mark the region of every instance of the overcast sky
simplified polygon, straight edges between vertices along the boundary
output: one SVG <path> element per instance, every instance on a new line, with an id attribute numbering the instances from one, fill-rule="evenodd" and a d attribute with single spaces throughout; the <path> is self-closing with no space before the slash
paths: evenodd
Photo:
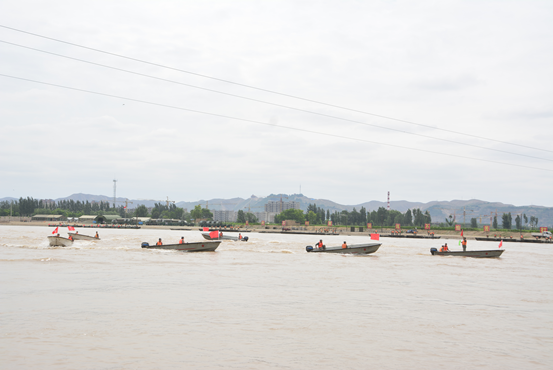
<path id="1" fill-rule="evenodd" d="M 301 192 L 309 197 L 329 199 L 347 205 L 373 200 L 385 201 L 389 190 L 392 200 L 418 201 L 476 199 L 522 205 L 553 206 L 553 6 L 551 1 L 168 1 L 52 1 L 1 0 L 0 9 L 0 74 L 122 97 L 103 96 L 0 76 L 0 197 L 59 198 L 75 193 L 113 195 L 113 179 L 117 179 L 117 197 L 185 201 Z M 135 61 L 4 28 L 8 27 L 131 58 Z M 116 70 L 20 47 L 29 47 L 123 70 Z"/>

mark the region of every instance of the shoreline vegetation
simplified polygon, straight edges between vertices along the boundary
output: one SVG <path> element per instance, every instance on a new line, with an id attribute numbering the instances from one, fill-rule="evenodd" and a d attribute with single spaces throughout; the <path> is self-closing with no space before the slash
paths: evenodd
<path id="1" fill-rule="evenodd" d="M 363 231 L 359 231 L 360 226 L 334 226 L 331 227 L 319 225 L 313 226 L 296 226 L 292 227 L 286 226 L 290 233 L 314 233 L 319 232 L 324 236 L 331 236 L 334 229 L 336 234 L 354 236 L 358 236 L 369 235 L 376 232 L 382 235 L 387 235 L 397 230 L 392 227 L 374 227 L 370 229 L 362 227 Z M 463 236 L 470 240 L 476 237 L 500 237 L 504 239 L 519 239 L 521 235 L 526 239 L 535 239 L 531 234 L 539 232 L 539 230 L 505 230 L 503 229 L 486 231 L 474 229 L 463 229 Z M 75 224 L 66 222 L 58 223 L 50 221 L 18 221 L 12 220 L 0 222 L 0 226 L 39 226 L 43 227 L 72 226 L 86 225 L 86 228 L 99 229 L 117 229 L 117 227 L 105 226 L 79 223 Z M 439 228 L 427 230 L 417 228 L 417 235 L 426 236 L 433 232 L 435 237 L 440 237 L 444 239 L 462 239 L 461 231 L 449 230 L 442 230 Z M 259 225 L 235 225 L 234 227 L 237 231 L 246 232 L 253 232 L 268 231 L 281 232 L 284 226 L 272 224 L 267 226 Z M 143 229 L 151 229 L 168 230 L 173 229 L 180 230 L 199 231 L 202 227 L 198 226 L 150 225 L 139 225 Z M 408 230 L 414 230 L 414 227 L 399 230 L 402 234 L 406 234 Z M 218 227 L 211 227 L 211 229 L 226 229 Z M 325 230 L 329 230 L 328 234 L 322 233 Z M 355 231 L 350 230 L 354 227 Z"/>

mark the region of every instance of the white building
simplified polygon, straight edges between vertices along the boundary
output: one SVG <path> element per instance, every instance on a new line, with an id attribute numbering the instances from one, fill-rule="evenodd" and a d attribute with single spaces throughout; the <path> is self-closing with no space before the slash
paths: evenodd
<path id="1" fill-rule="evenodd" d="M 279 213 L 288 209 L 300 209 L 300 202 L 290 201 L 285 202 L 281 201 L 269 201 L 265 206 L 265 212 L 273 212 L 278 214 Z"/>
<path id="2" fill-rule="evenodd" d="M 258 222 L 265 221 L 265 223 L 274 223 L 276 212 L 251 212 L 257 217 L 258 221 Z"/>
<path id="3" fill-rule="evenodd" d="M 212 210 L 213 216 L 213 221 L 230 222 L 236 222 L 237 218 L 237 212 L 228 210 Z"/>

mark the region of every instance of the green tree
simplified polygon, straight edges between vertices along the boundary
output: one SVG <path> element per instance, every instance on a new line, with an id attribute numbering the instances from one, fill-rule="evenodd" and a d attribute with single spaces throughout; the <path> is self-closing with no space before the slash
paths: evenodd
<path id="1" fill-rule="evenodd" d="M 511 213 L 506 213 L 508 214 L 503 213 L 502 218 L 502 223 L 503 229 L 511 229 L 512 223 Z"/>
<path id="2" fill-rule="evenodd" d="M 431 224 L 432 220 L 431 216 L 428 210 L 426 211 L 425 211 L 424 215 L 425 219 L 425 223 Z"/>
<path id="3" fill-rule="evenodd" d="M 304 215 L 302 210 L 298 209 L 288 209 L 275 216 L 275 221 L 276 223 L 280 223 L 285 220 L 293 220 L 299 223 L 300 224 L 304 224 L 305 222 L 305 215 Z"/>
<path id="4" fill-rule="evenodd" d="M 476 228 L 478 227 L 477 220 L 476 218 L 471 218 L 471 228 Z"/>
<path id="5" fill-rule="evenodd" d="M 410 209 L 408 209 L 405 214 L 404 216 L 404 220 L 403 221 L 406 226 L 411 226 L 412 224 L 412 213 Z"/>
<path id="6" fill-rule="evenodd" d="M 237 213 L 237 222 L 240 223 L 244 223 L 246 222 L 246 218 L 245 214 L 243 210 L 239 210 Z"/>
<path id="7" fill-rule="evenodd" d="M 315 224 L 318 218 L 317 214 L 315 212 L 311 211 L 309 211 L 307 215 L 307 222 L 308 220 L 310 224 Z"/>
<path id="8" fill-rule="evenodd" d="M 497 216 L 494 216 L 492 226 L 494 229 L 498 229 L 498 223 Z"/>
<path id="9" fill-rule="evenodd" d="M 515 224 L 516 229 L 521 230 L 522 228 L 522 217 L 519 215 L 517 215 L 515 219 Z"/>
<path id="10" fill-rule="evenodd" d="M 213 214 L 210 210 L 206 208 L 207 209 L 202 209 L 202 218 L 210 220 L 214 219 L 213 218 Z"/>
<path id="11" fill-rule="evenodd" d="M 387 216 L 387 212 L 386 208 L 382 207 L 379 207 L 378 211 L 376 213 L 376 221 L 378 225 L 383 226 L 384 226 L 384 222 L 386 221 Z"/>
<path id="12" fill-rule="evenodd" d="M 245 215 L 246 220 L 250 223 L 254 223 L 258 222 L 258 220 L 256 216 L 252 213 L 251 212 L 247 212 Z"/>
<path id="13" fill-rule="evenodd" d="M 191 218 L 195 220 L 203 218 L 202 217 L 202 210 L 201 205 L 196 205 L 192 211 L 190 212 Z"/>
<path id="14" fill-rule="evenodd" d="M 429 213 L 423 214 L 421 210 L 419 209 L 414 209 L 413 212 L 414 217 L 414 221 L 413 222 L 414 226 L 423 227 L 425 223 L 430 223 L 428 222 L 427 222 L 430 217 Z"/>
<path id="15" fill-rule="evenodd" d="M 144 205 L 140 205 L 135 209 L 134 213 L 135 217 L 147 217 L 148 215 L 148 210 L 146 206 Z"/>

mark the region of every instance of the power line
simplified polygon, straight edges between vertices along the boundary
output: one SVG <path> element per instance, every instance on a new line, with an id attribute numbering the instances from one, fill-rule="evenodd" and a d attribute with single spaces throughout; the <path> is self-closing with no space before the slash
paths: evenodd
<path id="1" fill-rule="evenodd" d="M 110 52 L 46 36 L 3 25 L 0 24 L 0 27 L 42 38 L 93 51 L 113 56 L 146 64 L 162 68 L 176 71 L 192 75 L 217 81 L 278 95 L 309 102 L 331 107 L 372 116 L 418 126 L 469 137 L 484 140 L 536 150 L 553 153 L 553 151 L 545 149 L 493 139 L 471 134 L 441 128 L 433 126 L 373 113 L 350 108 L 319 101 L 279 92 L 273 90 L 261 88 L 228 80 L 202 74 L 147 61 Z"/>
<path id="2" fill-rule="evenodd" d="M 518 167 L 544 171 L 553 172 L 553 169 L 548 169 L 515 164 L 496 161 L 440 152 L 436 152 L 423 149 L 408 147 L 404 146 L 373 141 L 359 138 L 355 138 L 311 130 L 274 124 L 220 114 L 180 107 L 137 99 L 110 94 L 72 87 L 51 83 L 9 75 L 0 73 L 0 76 L 20 80 L 61 88 L 76 91 L 103 96 L 137 102 L 150 105 L 190 112 L 212 116 L 257 124 L 272 127 L 302 132 L 343 139 L 392 147 L 428 153 L 439 155 L 478 161 Z"/>
<path id="3" fill-rule="evenodd" d="M 293 110 L 325 117 L 359 124 L 421 137 L 434 140 L 438 140 L 471 147 L 530 158 L 543 160 L 553 162 L 553 159 L 549 159 L 530 155 L 516 153 L 504 150 L 491 148 L 473 144 L 465 143 L 447 139 L 439 138 L 427 135 L 419 134 L 369 123 L 317 112 L 261 100 L 202 87 L 167 79 L 119 68 L 78 58 L 68 56 L 6 41 L 0 39 L 0 42 L 11 45 L 39 52 L 89 64 L 118 71 L 140 76 L 171 83 L 198 89 L 224 95 L 251 101 Z"/>

